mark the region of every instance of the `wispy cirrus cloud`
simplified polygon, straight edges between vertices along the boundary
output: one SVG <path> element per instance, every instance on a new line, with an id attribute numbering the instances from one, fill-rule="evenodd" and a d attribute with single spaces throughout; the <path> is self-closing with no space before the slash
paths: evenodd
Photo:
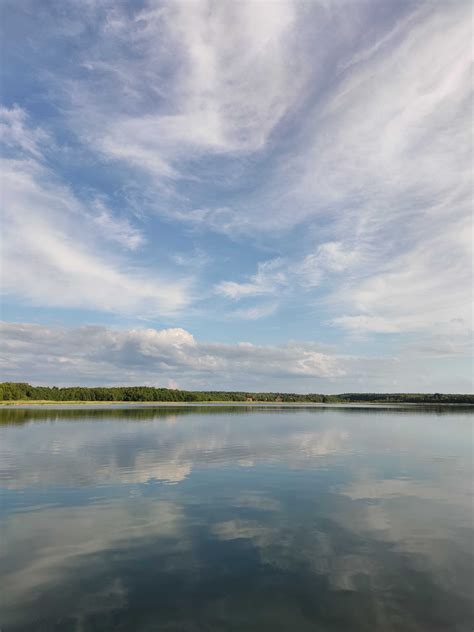
<path id="1" fill-rule="evenodd" d="M 130 250 L 135 250 L 145 243 L 145 237 L 143 231 L 132 225 L 128 219 L 119 217 L 109 209 L 104 201 L 99 198 L 92 202 L 90 216 L 91 220 L 98 228 L 105 239 L 113 241 Z"/>
<path id="2" fill-rule="evenodd" d="M 271 302 L 269 303 L 263 303 L 249 307 L 236 310 L 230 313 L 230 317 L 246 320 L 257 320 L 268 317 L 276 312 L 278 308 L 278 304 L 275 302 Z"/>
<path id="3" fill-rule="evenodd" d="M 470 266 L 472 220 L 467 217 L 452 218 L 449 226 L 438 225 L 438 231 L 433 235 L 427 235 L 407 252 L 380 264 L 380 268 L 365 279 L 361 279 L 354 286 L 344 283 L 339 291 L 339 307 L 352 307 L 352 314 L 338 316 L 334 323 L 354 332 L 387 332 L 391 333 L 412 331 L 445 334 L 449 332 L 452 336 L 463 335 L 472 328 L 472 305 L 470 299 L 472 283 L 472 270 Z"/>
<path id="4" fill-rule="evenodd" d="M 41 129 L 28 127 L 26 114 L 19 108 L 1 110 L 2 134 L 10 154 L 0 160 L 2 175 L 1 182 L 3 207 L 2 224 L 2 289 L 4 293 L 35 304 L 59 307 L 82 308 L 143 315 L 169 314 L 183 307 L 189 302 L 188 283 L 184 280 L 158 278 L 145 271 L 134 269 L 107 248 L 107 242 L 111 240 L 130 250 L 138 247 L 143 240 L 142 233 L 127 221 L 111 214 L 102 202 L 96 200 L 89 206 L 78 199 L 70 188 L 61 182 L 50 169 L 44 157 L 45 147 L 48 137 Z"/>
<path id="5" fill-rule="evenodd" d="M 277 164 L 273 177 L 254 197 L 256 206 L 239 207 L 242 230 L 288 230 L 298 224 L 323 223 L 326 240 L 302 257 L 280 259 L 277 273 L 264 279 L 260 268 L 274 264 L 266 261 L 248 281 L 226 281 L 218 284 L 217 292 L 234 299 L 270 293 L 290 283 L 318 288 L 329 271 L 337 274 L 327 296 L 334 309 L 333 324 L 349 330 L 370 333 L 403 333 L 413 331 L 440 331 L 461 320 L 467 327 L 472 309 L 466 293 L 471 285 L 471 233 L 470 124 L 471 70 L 469 8 L 461 2 L 454 7 L 426 5 L 411 12 L 377 42 L 341 65 L 334 89 L 327 92 L 303 124 L 307 132 L 294 153 Z"/>
<path id="6" fill-rule="evenodd" d="M 255 152 L 263 148 L 271 132 L 292 106 L 304 84 L 308 69 L 304 63 L 296 64 L 288 54 L 288 50 L 305 57 L 295 26 L 303 9 L 293 2 L 242 4 L 214 4 L 206 1 L 188 4 L 160 5 L 148 3 L 131 13 L 117 7 L 97 14 L 101 38 L 101 46 L 93 46 L 82 53 L 81 65 L 86 71 L 86 78 L 74 79 L 71 106 L 72 123 L 84 140 L 109 159 L 128 162 L 156 178 L 194 177 L 184 165 L 190 161 L 209 154 L 220 155 Z M 108 86 L 107 98 L 96 97 L 95 87 L 99 81 Z M 87 111 L 87 126 L 82 125 Z"/>
<path id="7" fill-rule="evenodd" d="M 218 284 L 215 289 L 216 292 L 228 298 L 236 300 L 247 297 L 273 294 L 279 289 L 287 285 L 288 279 L 285 262 L 282 259 L 278 258 L 258 264 L 257 272 L 246 282 L 240 283 L 232 281 L 223 281 Z"/>
<path id="8" fill-rule="evenodd" d="M 298 292 L 310 290 L 320 285 L 322 281 L 336 274 L 341 274 L 350 268 L 359 258 L 359 253 L 355 251 L 345 251 L 344 243 L 331 241 L 323 243 L 316 247 L 314 252 L 300 258 L 287 258 L 279 257 L 258 263 L 256 273 L 249 276 L 247 280 L 242 282 L 230 281 L 220 281 L 213 290 L 218 294 L 234 301 L 254 297 L 260 297 L 266 295 L 287 295 L 296 289 Z"/>
<path id="9" fill-rule="evenodd" d="M 45 146 L 51 144 L 51 138 L 47 132 L 39 127 L 31 127 L 28 121 L 28 116 L 24 109 L 17 106 L 10 108 L 0 107 L 0 142 L 5 149 L 13 153 L 22 152 L 37 159 L 42 159 Z"/>

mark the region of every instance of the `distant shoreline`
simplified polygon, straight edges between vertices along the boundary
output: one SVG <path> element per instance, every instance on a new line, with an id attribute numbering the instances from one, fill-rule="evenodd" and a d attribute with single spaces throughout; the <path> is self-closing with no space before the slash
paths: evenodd
<path id="1" fill-rule="evenodd" d="M 201 407 L 205 406 L 246 407 L 322 408 L 326 407 L 335 408 L 353 408 L 362 407 L 381 408 L 404 407 L 467 407 L 474 407 L 474 404 L 467 403 L 431 402 L 398 402 L 376 401 L 341 402 L 279 402 L 257 401 L 232 401 L 226 400 L 218 401 L 214 400 L 194 402 L 158 401 L 113 401 L 73 400 L 69 401 L 51 400 L 10 400 L 8 401 L 0 401 L 0 407 L 6 408 L 57 407 L 72 408 L 76 407 L 121 408 L 147 407 L 145 408 L 164 407 L 170 408 L 177 407 Z"/>
<path id="2" fill-rule="evenodd" d="M 178 405 L 199 404 L 208 405 L 212 404 L 239 405 L 317 405 L 321 406 L 332 405 L 375 405 L 379 404 L 416 405 L 474 405 L 474 394 L 426 393 L 373 393 L 365 392 L 332 394 L 243 391 L 225 391 L 213 390 L 193 391 L 145 386 L 120 386 L 116 387 L 104 386 L 89 387 L 81 386 L 60 387 L 50 386 L 39 386 L 18 382 L 0 382 L 0 402 L 4 405 L 45 405 L 49 404 L 82 405 L 98 404 L 103 405 Z"/>

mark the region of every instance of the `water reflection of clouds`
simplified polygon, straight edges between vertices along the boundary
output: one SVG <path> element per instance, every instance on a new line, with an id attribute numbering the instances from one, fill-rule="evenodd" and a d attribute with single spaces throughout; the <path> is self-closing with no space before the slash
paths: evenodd
<path id="1" fill-rule="evenodd" d="M 68 605 L 77 621 L 87 622 L 87 616 L 122 611 L 136 596 L 136 588 L 125 566 L 117 561 L 124 557 L 143 566 L 142 573 L 151 573 L 147 580 L 152 582 L 153 572 L 146 566 L 150 558 L 159 564 L 159 574 L 175 581 L 177 576 L 186 573 L 191 594 L 201 576 L 216 573 L 205 553 L 213 539 L 222 542 L 222 565 L 233 546 L 245 557 L 251 549 L 259 558 L 253 562 L 258 579 L 253 587 L 258 594 L 269 580 L 267 574 L 283 585 L 324 578 L 324 584 L 319 587 L 319 599 L 332 600 L 344 611 L 347 591 L 357 595 L 361 607 L 372 609 L 377 601 L 381 623 L 388 612 L 402 612 L 407 629 L 424 630 L 409 604 L 399 604 L 397 592 L 405 582 L 408 592 L 423 589 L 428 581 L 430 593 L 443 600 L 450 594 L 464 596 L 463 609 L 469 597 L 464 589 L 469 569 L 459 569 L 459 560 L 452 557 L 452 544 L 426 538 L 424 548 L 408 558 L 403 547 L 403 533 L 380 534 L 380 524 L 371 524 L 360 517 L 368 510 L 369 515 L 374 506 L 364 507 L 348 497 L 332 497 L 305 523 L 295 522 L 291 503 L 258 494 L 240 494 L 231 505 L 241 517 L 221 520 L 223 508 L 214 510 L 214 520 L 201 518 L 190 508 L 175 502 L 141 498 L 85 507 L 57 508 L 30 513 L 27 521 L 19 514 L 10 516 L 2 533 L 9 546 L 3 568 L 14 567 L 12 572 L 3 573 L 4 603 L 12 605 L 12 611 L 4 611 L 4 624 L 26 620 L 38 605 L 38 595 L 57 591 L 59 587 L 68 586 L 70 591 L 78 593 L 78 602 Z M 413 526 L 402 511 L 399 520 L 408 532 Z M 92 579 L 90 590 L 83 585 L 86 578 Z M 245 517 L 249 509 L 256 511 L 253 518 Z M 198 537 L 193 530 L 198 525 Z"/>
<path id="2" fill-rule="evenodd" d="M 17 489 L 37 485 L 92 485 L 112 483 L 142 483 L 152 480 L 160 480 L 174 483 L 184 480 L 194 468 L 231 466 L 252 467 L 259 463 L 284 461 L 286 465 L 298 467 L 313 466 L 315 458 L 339 453 L 349 436 L 348 431 L 328 426 L 309 428 L 296 422 L 292 428 L 277 432 L 272 428 L 267 415 L 258 420 L 260 425 L 251 424 L 235 425 L 224 416 L 200 423 L 190 424 L 176 422 L 176 416 L 171 415 L 171 424 L 163 423 L 163 419 L 142 425 L 125 421 L 93 423 L 87 422 L 63 425 L 59 436 L 56 424 L 36 424 L 0 430 L 3 436 L 1 450 L 3 465 L 0 471 L 0 485 Z"/>
<path id="3" fill-rule="evenodd" d="M 365 478 L 354 481 L 341 489 L 341 494 L 351 499 L 352 530 L 363 538 L 368 533 L 375 534 L 378 539 L 391 544 L 399 553 L 410 554 L 413 565 L 425 569 L 428 563 L 431 571 L 437 570 L 437 582 L 459 593 L 467 593 L 466 587 L 470 585 L 474 559 L 472 553 L 473 534 L 472 529 L 472 475 L 465 471 L 465 476 L 461 475 L 457 483 L 448 479 L 439 484 L 433 481 L 403 479 L 369 480 Z M 465 559 L 464 574 L 459 563 L 460 559 Z M 342 515 L 339 519 L 340 524 L 346 524 L 346 516 Z"/>
<path id="4" fill-rule="evenodd" d="M 160 538 L 166 540 L 168 547 L 179 551 L 190 547 L 183 530 L 184 512 L 178 504 L 163 500 L 151 502 L 143 499 L 133 497 L 123 501 L 77 507 L 63 507 L 43 508 L 28 514 L 27 520 L 22 513 L 12 514 L 2 524 L 2 590 L 4 625 L 8 624 L 8 604 L 12 607 L 11 617 L 16 621 L 22 611 L 28 617 L 36 606 L 39 590 L 47 592 L 53 587 L 59 587 L 71 580 L 71 575 L 77 573 L 82 574 L 82 567 L 95 557 L 112 550 L 124 550 L 146 540 Z M 123 581 L 117 577 L 113 582 L 115 586 L 113 594 L 125 597 Z M 102 591 L 109 591 L 108 587 L 103 587 Z M 89 592 L 88 599 L 93 598 Z"/>
<path id="5" fill-rule="evenodd" d="M 2 585 L 4 589 L 4 625 L 26 623 L 36 610 L 45 618 L 70 612 L 70 629 L 87 629 L 91 617 L 112 618 L 117 615 L 131 629 L 153 629 L 153 616 L 163 617 L 163 629 L 197 630 L 198 607 L 232 616 L 248 610 L 249 594 L 254 595 L 256 620 L 276 630 L 313 630 L 317 620 L 323 629 L 347 629 L 349 620 L 356 629 L 402 630 L 417 632 L 448 629 L 455 617 L 461 625 L 468 620 L 472 574 L 469 468 L 463 434 L 455 424 L 426 436 L 412 428 L 394 444 L 392 427 L 370 422 L 361 414 L 357 417 L 314 418 L 295 415 L 282 418 L 254 415 L 236 418 L 195 416 L 190 424 L 178 417 L 173 425 L 157 421 L 143 424 L 122 420 L 101 423 L 41 424 L 2 431 L 2 453 L 14 455 L 3 467 L 3 482 L 14 488 L 41 487 L 70 486 L 122 485 L 119 498 L 99 494 L 80 506 L 42 507 L 28 513 L 11 513 L 3 519 Z M 148 599 L 142 609 L 152 617 L 141 626 L 126 618 L 132 604 L 139 604 Z M 187 481 L 195 486 L 135 486 L 150 480 Z M 153 610 L 162 598 L 170 616 Z M 278 464 L 263 476 L 258 465 Z M 232 472 L 232 483 L 223 472 L 232 467 L 247 469 Z M 325 618 L 327 611 L 336 612 L 337 624 Z M 63 604 L 58 604 L 57 593 L 66 587 Z M 290 477 L 291 470 L 301 468 L 301 475 Z"/>

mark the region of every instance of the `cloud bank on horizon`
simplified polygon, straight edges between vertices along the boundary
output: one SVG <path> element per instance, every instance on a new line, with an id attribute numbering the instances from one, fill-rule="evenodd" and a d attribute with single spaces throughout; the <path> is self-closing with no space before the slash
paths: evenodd
<path id="1" fill-rule="evenodd" d="M 472 290 L 472 101 L 471 6 L 467 1 L 447 2 L 247 2 L 61 1 L 2 3 L 3 40 L 0 122 L 2 210 L 2 378 L 53 384 L 143 383 L 198 388 L 317 391 L 369 390 L 472 391 Z"/>

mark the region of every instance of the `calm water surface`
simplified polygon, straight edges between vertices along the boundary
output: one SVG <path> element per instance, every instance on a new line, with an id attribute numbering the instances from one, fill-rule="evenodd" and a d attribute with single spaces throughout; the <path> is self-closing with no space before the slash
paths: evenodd
<path id="1" fill-rule="evenodd" d="M 169 408 L 0 410 L 0 627 L 2 631 L 226 631 L 328 631 L 473 632 L 472 413 L 460 410 L 329 408 Z"/>

